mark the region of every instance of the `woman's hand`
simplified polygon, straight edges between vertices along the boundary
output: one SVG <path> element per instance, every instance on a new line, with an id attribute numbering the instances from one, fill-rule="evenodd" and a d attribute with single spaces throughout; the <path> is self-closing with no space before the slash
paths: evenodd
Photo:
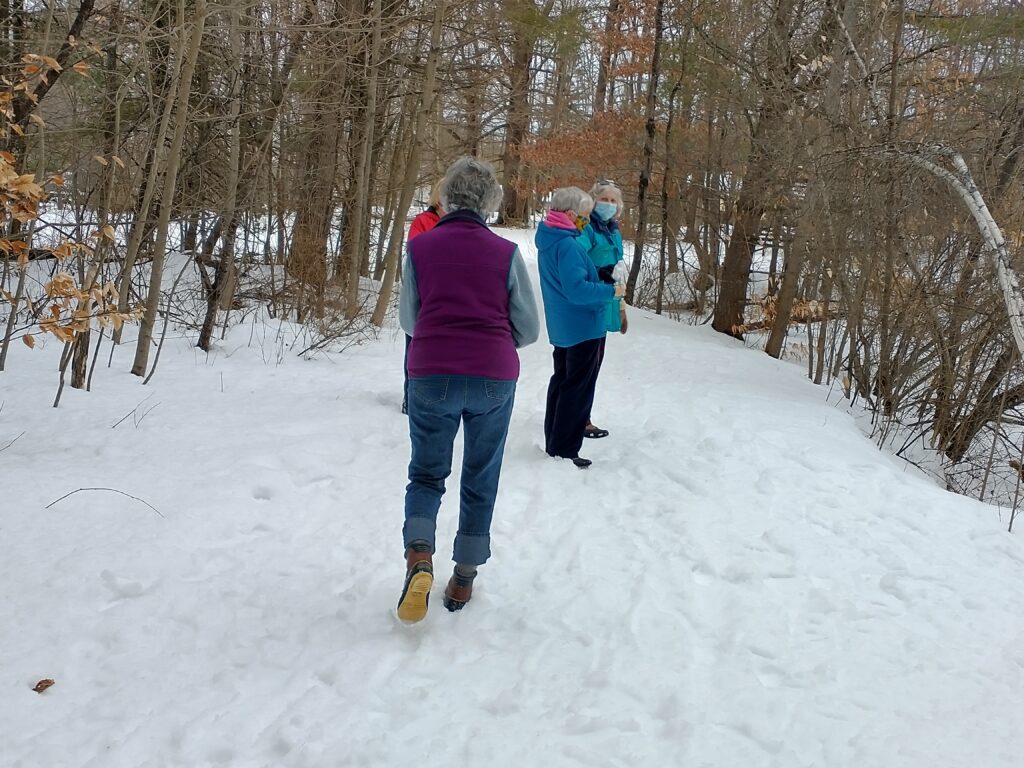
<path id="1" fill-rule="evenodd" d="M 614 298 L 622 298 L 625 293 L 625 287 L 622 283 L 617 283 L 615 287 Z"/>

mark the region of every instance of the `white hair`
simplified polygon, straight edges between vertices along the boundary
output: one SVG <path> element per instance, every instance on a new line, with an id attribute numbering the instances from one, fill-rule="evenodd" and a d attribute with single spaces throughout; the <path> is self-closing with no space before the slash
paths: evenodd
<path id="1" fill-rule="evenodd" d="M 554 189 L 551 196 L 550 209 L 554 211 L 572 211 L 581 216 L 588 216 L 594 205 L 592 197 L 577 186 Z"/>

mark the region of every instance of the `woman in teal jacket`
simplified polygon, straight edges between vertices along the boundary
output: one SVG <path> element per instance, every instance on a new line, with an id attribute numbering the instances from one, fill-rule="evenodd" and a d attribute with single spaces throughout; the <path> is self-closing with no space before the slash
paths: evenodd
<path id="1" fill-rule="evenodd" d="M 621 189 L 613 182 L 608 180 L 600 180 L 593 185 L 589 193 L 595 202 L 581 241 L 603 282 L 614 282 L 612 275 L 616 265 L 624 260 L 623 243 L 618 224 L 623 205 Z M 626 334 L 628 327 L 624 301 L 618 297 L 606 302 L 603 315 L 606 331 Z M 608 436 L 609 432 L 592 424 L 589 412 L 583 436 L 590 438 L 602 438 Z M 602 339 L 598 363 L 598 370 L 603 362 L 605 346 Z"/>
<path id="2" fill-rule="evenodd" d="M 569 187 L 553 191 L 549 213 L 537 229 L 538 265 L 548 335 L 553 348 L 553 375 L 549 382 L 545 415 L 545 447 L 548 455 L 570 459 L 579 468 L 587 468 L 593 462 L 579 456 L 586 422 L 592 404 L 600 353 L 606 333 L 604 314 L 608 302 L 623 292 L 622 288 L 600 280 L 595 267 L 583 245 L 582 229 L 592 206 L 591 198 L 581 188 Z"/>

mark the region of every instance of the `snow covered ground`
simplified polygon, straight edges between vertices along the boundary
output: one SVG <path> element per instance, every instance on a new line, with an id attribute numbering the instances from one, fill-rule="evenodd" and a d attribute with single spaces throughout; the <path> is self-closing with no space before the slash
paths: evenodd
<path id="1" fill-rule="evenodd" d="M 543 455 L 541 426 L 551 350 L 544 341 L 526 350 L 494 527 L 494 558 L 481 570 L 471 605 L 451 615 L 441 605 L 458 497 L 449 491 L 441 512 L 434 601 L 424 623 L 404 627 L 393 615 L 403 576 L 401 517 L 408 438 L 400 404 L 402 339 L 395 331 L 365 346 L 309 361 L 278 353 L 270 325 L 240 326 L 207 358 L 186 338 L 170 338 L 150 386 L 129 375 L 132 344 L 96 375 L 91 394 L 66 389 L 60 409 L 52 410 L 57 346 L 14 349 L 0 388 L 0 450 L 0 766 L 7 768 L 446 766 L 601 766 L 946 768 L 1019 766 L 1024 737 L 1016 725 L 1024 682 L 1024 547 L 989 507 L 948 493 L 878 450 L 800 372 L 711 332 L 633 311 L 629 335 L 611 338 L 593 418 L 612 435 L 584 446 L 596 465 L 587 473 Z M 40 695 L 31 689 L 43 677 L 56 683 Z M 532 257 L 529 233 L 513 233 Z"/>

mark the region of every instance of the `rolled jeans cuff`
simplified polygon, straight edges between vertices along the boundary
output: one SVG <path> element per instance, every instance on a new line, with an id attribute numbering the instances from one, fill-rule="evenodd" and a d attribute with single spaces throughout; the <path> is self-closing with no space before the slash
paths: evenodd
<path id="1" fill-rule="evenodd" d="M 475 534 L 459 532 L 455 537 L 453 558 L 456 563 L 477 566 L 485 564 L 490 556 L 490 534 Z"/>
<path id="2" fill-rule="evenodd" d="M 412 542 L 419 540 L 430 542 L 432 553 L 435 549 L 436 520 L 423 517 L 407 517 L 403 529 L 403 537 L 406 550 Z"/>

